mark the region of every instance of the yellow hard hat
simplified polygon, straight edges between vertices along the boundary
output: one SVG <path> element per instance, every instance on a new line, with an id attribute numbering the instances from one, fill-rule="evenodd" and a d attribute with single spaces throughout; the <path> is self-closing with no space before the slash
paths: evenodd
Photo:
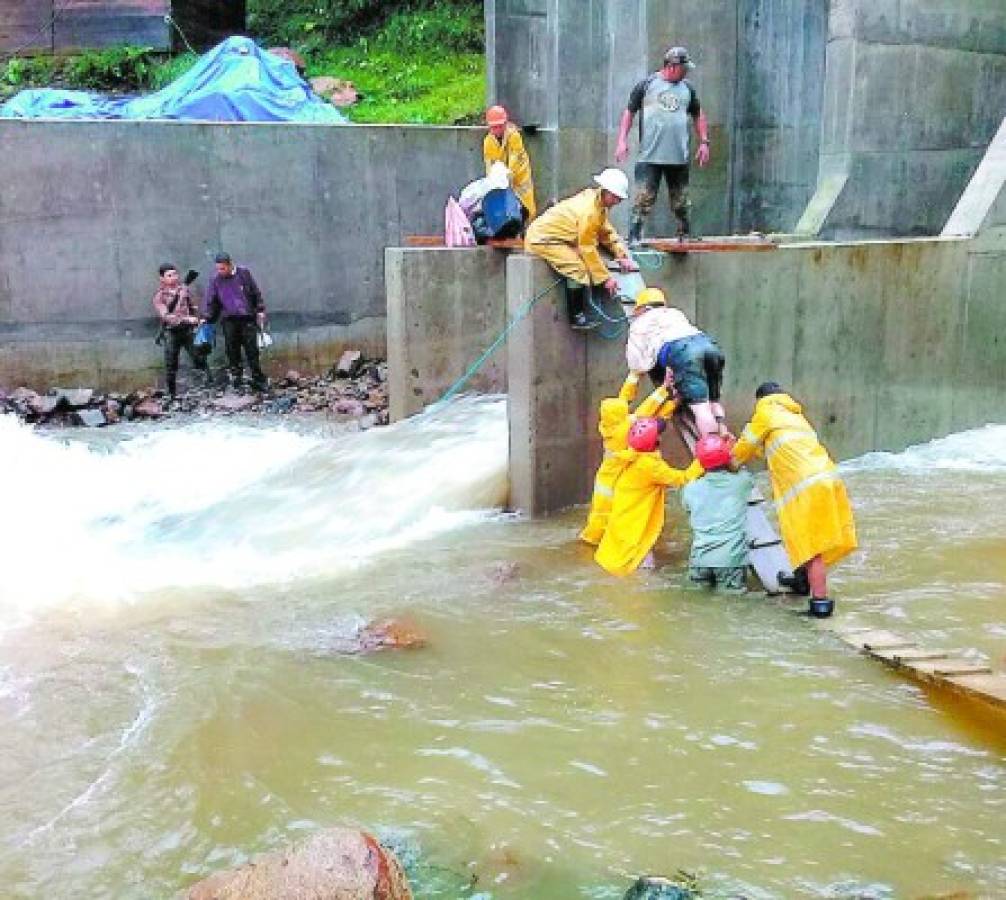
<path id="1" fill-rule="evenodd" d="M 666 299 L 664 293 L 658 288 L 648 287 L 640 291 L 635 300 L 635 308 L 638 309 L 649 306 L 662 306 L 666 305 Z"/>

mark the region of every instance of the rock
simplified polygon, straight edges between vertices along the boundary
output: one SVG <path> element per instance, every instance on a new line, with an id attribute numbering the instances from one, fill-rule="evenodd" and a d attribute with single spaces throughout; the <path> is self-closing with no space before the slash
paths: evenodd
<path id="1" fill-rule="evenodd" d="M 339 414 L 360 417 L 364 415 L 365 411 L 363 403 L 354 399 L 340 399 L 335 402 L 332 407 L 333 411 Z"/>
<path id="2" fill-rule="evenodd" d="M 264 410 L 269 413 L 278 414 L 283 414 L 291 412 L 296 404 L 296 398 L 291 396 L 284 396 L 269 401 L 264 405 Z"/>
<path id="3" fill-rule="evenodd" d="M 487 576 L 490 582 L 497 586 L 501 586 L 514 581 L 518 579 L 520 574 L 519 564 L 511 561 L 503 561 L 493 564 L 487 572 Z"/>
<path id="4" fill-rule="evenodd" d="M 375 427 L 378 423 L 378 416 L 374 413 L 370 413 L 360 418 L 359 421 L 361 430 L 366 430 Z"/>
<path id="5" fill-rule="evenodd" d="M 213 400 L 212 405 L 214 409 L 230 412 L 238 412 L 250 409 L 258 403 L 258 399 L 254 396 L 250 395 L 243 395 L 231 393 L 225 393 L 224 395 Z"/>
<path id="6" fill-rule="evenodd" d="M 388 374 L 388 367 L 386 362 L 380 362 L 377 367 L 377 374 L 379 382 L 383 384 L 387 382 Z"/>
<path id="7" fill-rule="evenodd" d="M 240 868 L 215 874 L 191 887 L 184 895 L 185 900 L 411 900 L 412 894 L 402 868 L 395 855 L 368 833 L 348 828 L 331 828 L 316 834 L 286 851 L 260 855 Z"/>
<path id="8" fill-rule="evenodd" d="M 639 878 L 631 888 L 625 893 L 623 900 L 692 900 L 701 896 L 690 888 L 672 880 L 659 876 L 645 876 Z"/>
<path id="9" fill-rule="evenodd" d="M 106 415 L 99 409 L 82 409 L 72 412 L 72 419 L 75 424 L 84 427 L 100 427 L 106 425 Z"/>
<path id="10" fill-rule="evenodd" d="M 357 653 L 367 653 L 385 649 L 419 649 L 425 647 L 427 643 L 426 636 L 415 623 L 405 619 L 390 619 L 369 623 L 362 628 L 356 639 Z"/>
<path id="11" fill-rule="evenodd" d="M 60 396 L 51 394 L 41 396 L 37 395 L 29 400 L 27 405 L 32 414 L 39 417 L 47 417 L 53 414 L 60 405 Z"/>
<path id="12" fill-rule="evenodd" d="M 94 395 L 93 389 L 72 389 L 56 388 L 51 392 L 70 409 L 78 409 L 86 407 L 91 403 Z"/>
<path id="13" fill-rule="evenodd" d="M 327 76 L 318 76 L 310 80 L 310 84 L 314 93 L 328 100 L 337 107 L 343 107 L 352 105 L 358 101 L 360 95 L 352 82 Z"/>
<path id="14" fill-rule="evenodd" d="M 335 367 L 335 371 L 337 375 L 345 377 L 354 377 L 362 366 L 363 362 L 362 352 L 358 350 L 346 350 L 342 354 L 338 362 Z"/>
<path id="15" fill-rule="evenodd" d="M 285 384 L 292 386 L 298 386 L 304 378 L 298 371 L 292 369 L 287 371 L 284 377 Z"/>
<path id="16" fill-rule="evenodd" d="M 164 415 L 163 407 L 159 401 L 151 397 L 147 397 L 136 403 L 133 408 L 133 413 L 136 418 L 158 418 Z"/>
<path id="17" fill-rule="evenodd" d="M 25 387 L 19 387 L 9 394 L 9 399 L 16 403 L 28 403 L 34 398 L 40 396 L 34 391 Z"/>
<path id="18" fill-rule="evenodd" d="M 303 75 L 306 69 L 306 65 L 302 56 L 294 50 L 288 47 L 271 47 L 267 52 L 292 62 L 296 68 L 299 74 Z"/>

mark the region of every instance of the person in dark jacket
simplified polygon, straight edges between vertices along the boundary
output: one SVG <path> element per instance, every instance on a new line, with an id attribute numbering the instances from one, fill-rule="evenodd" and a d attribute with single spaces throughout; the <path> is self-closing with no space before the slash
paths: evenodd
<path id="1" fill-rule="evenodd" d="M 259 360 L 258 332 L 265 327 L 266 311 L 263 297 L 251 273 L 247 268 L 235 265 L 228 253 L 219 253 L 215 258 L 216 274 L 211 281 L 205 296 L 205 321 L 215 323 L 220 320 L 224 336 L 231 386 L 236 389 L 243 385 L 242 351 L 252 376 L 252 389 L 263 391 L 268 390 L 268 381 L 261 368 Z"/>
<path id="2" fill-rule="evenodd" d="M 182 283 L 176 266 L 170 262 L 159 266 L 159 287 L 153 298 L 153 305 L 161 323 L 162 333 L 158 340 L 163 343 L 165 364 L 166 383 L 170 398 L 175 399 L 177 392 L 177 374 L 181 349 L 185 350 L 195 369 L 201 373 L 204 381 L 209 380 L 209 371 L 206 356 L 198 351 L 194 345 L 194 330 L 199 321 L 198 306 L 187 285 Z"/>

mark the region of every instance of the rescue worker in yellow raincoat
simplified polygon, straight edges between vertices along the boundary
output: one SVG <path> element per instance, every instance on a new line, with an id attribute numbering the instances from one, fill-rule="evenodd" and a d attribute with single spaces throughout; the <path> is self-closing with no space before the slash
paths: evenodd
<path id="1" fill-rule="evenodd" d="M 523 206 L 525 222 L 535 219 L 536 213 L 536 206 L 530 159 L 524 145 L 520 129 L 511 121 L 505 108 L 497 105 L 489 108 L 486 113 L 486 122 L 488 130 L 483 143 L 483 154 L 487 177 L 494 162 L 502 162 L 508 170 L 512 188 Z"/>
<path id="2" fill-rule="evenodd" d="M 696 460 L 685 470 L 675 469 L 666 463 L 658 450 L 662 420 L 646 418 L 637 420 L 630 428 L 628 437 L 629 449 L 618 454 L 627 464 L 615 483 L 614 494 L 608 524 L 594 558 L 610 575 L 627 576 L 645 562 L 652 567 L 651 551 L 662 531 L 665 515 L 665 492 L 668 487 L 680 488 L 704 474 L 701 466 Z"/>
<path id="3" fill-rule="evenodd" d="M 608 211 L 628 197 L 628 179 L 622 170 L 610 168 L 593 177 L 597 187 L 589 188 L 552 206 L 532 222 L 528 228 L 525 240 L 525 250 L 544 259 L 559 274 L 567 278 L 567 309 L 571 326 L 580 329 L 596 327 L 598 323 L 589 321 L 585 313 L 588 296 L 594 285 L 603 286 L 613 297 L 619 287 L 600 256 L 599 247 L 607 249 L 616 259 L 622 272 L 638 271 L 638 267 L 629 255 L 627 248 L 608 218 Z"/>
<path id="4" fill-rule="evenodd" d="M 801 405 L 774 382 L 766 382 L 757 389 L 754 414 L 733 449 L 733 461 L 740 466 L 756 455 L 765 457 L 769 472 L 784 545 L 794 569 L 805 566 L 810 596 L 809 614 L 825 619 L 834 612 L 834 601 L 827 597 L 827 567 L 833 565 L 858 547 L 853 516 L 847 493 L 836 466 L 803 413 Z M 794 580 L 783 577 L 780 581 L 789 587 Z"/>
<path id="5" fill-rule="evenodd" d="M 615 482 L 628 463 L 617 455 L 628 448 L 628 434 L 632 424 L 640 418 L 670 419 L 677 406 L 676 399 L 672 399 L 673 373 L 668 369 L 663 383 L 641 402 L 634 414 L 630 414 L 629 405 L 636 397 L 640 375 L 636 373 L 629 373 L 616 398 L 606 398 L 600 403 L 598 430 L 603 440 L 603 459 L 596 473 L 590 509 L 586 525 L 579 535 L 580 541 L 597 546 L 605 532 L 612 504 Z"/>

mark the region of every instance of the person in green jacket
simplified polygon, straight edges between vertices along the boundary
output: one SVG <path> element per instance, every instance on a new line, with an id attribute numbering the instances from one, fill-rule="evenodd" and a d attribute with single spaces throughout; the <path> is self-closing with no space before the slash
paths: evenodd
<path id="1" fill-rule="evenodd" d="M 695 449 L 696 458 L 706 472 L 704 476 L 685 486 L 682 491 L 682 503 L 689 515 L 693 538 L 689 561 L 688 578 L 690 582 L 735 591 L 745 591 L 748 562 L 747 508 L 754 478 L 747 470 L 731 471 L 731 444 L 720 435 L 706 435 L 697 442 Z"/>

